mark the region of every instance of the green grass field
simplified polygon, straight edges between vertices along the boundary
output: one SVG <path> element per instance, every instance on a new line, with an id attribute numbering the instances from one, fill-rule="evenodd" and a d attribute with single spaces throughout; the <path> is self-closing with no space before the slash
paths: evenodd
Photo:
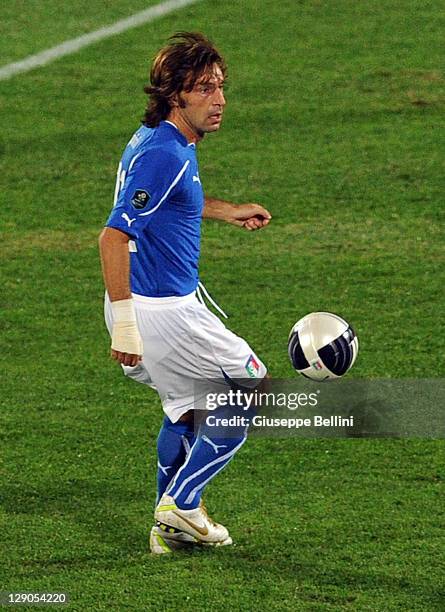
<path id="1" fill-rule="evenodd" d="M 360 356 L 350 376 L 361 378 L 435 378 L 443 375 L 443 187 L 445 78 L 443 68 L 444 14 L 439 0 L 356 2 L 352 0 L 243 0 L 237 3 L 207 0 L 95 45 L 45 67 L 0 83 L 2 126 L 0 141 L 2 215 L 1 370 L 1 424 L 2 450 L 0 591 L 69 592 L 72 610 L 156 610 L 437 611 L 445 609 L 443 581 L 444 449 L 443 440 L 309 440 L 253 438 L 205 493 L 210 511 L 230 528 L 235 546 L 152 559 L 147 548 L 155 490 L 155 442 L 162 412 L 157 396 L 123 377 L 108 357 L 109 341 L 102 318 L 103 291 L 96 239 L 112 205 L 116 167 L 123 147 L 137 126 L 146 101 L 142 90 L 151 57 L 171 33 L 178 30 L 203 30 L 219 44 L 229 63 L 228 105 L 221 133 L 206 138 L 199 148 L 201 178 L 207 193 L 237 202 L 258 201 L 272 210 L 273 224 L 262 232 L 250 233 L 213 222 L 204 223 L 201 275 L 211 293 L 230 314 L 229 327 L 247 338 L 277 378 L 293 377 L 286 351 L 287 333 L 297 318 L 315 309 L 339 312 L 354 325 L 360 340 Z M 2 65 L 144 9 L 151 2 L 69 2 L 20 3 L 4 0 L 0 42 Z"/>

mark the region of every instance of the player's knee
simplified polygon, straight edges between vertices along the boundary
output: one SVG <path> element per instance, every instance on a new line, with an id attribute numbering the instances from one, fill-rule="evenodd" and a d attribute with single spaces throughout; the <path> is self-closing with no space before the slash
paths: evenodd
<path id="1" fill-rule="evenodd" d="M 185 413 L 179 418 L 179 421 L 186 423 L 190 423 L 189 424 L 194 422 L 194 411 L 192 410 L 190 410 Z"/>
<path id="2" fill-rule="evenodd" d="M 231 439 L 239 441 L 246 437 L 248 428 L 250 423 L 250 417 L 249 413 L 244 406 L 222 406 L 206 412 L 201 423 L 200 433 L 205 435 L 213 439 Z"/>

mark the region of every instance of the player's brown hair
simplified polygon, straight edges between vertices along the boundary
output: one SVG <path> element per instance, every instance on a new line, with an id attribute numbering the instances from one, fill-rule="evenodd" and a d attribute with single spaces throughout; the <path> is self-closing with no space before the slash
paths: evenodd
<path id="1" fill-rule="evenodd" d="M 196 80 L 215 64 L 219 66 L 225 77 L 226 71 L 226 63 L 211 41 L 202 34 L 195 32 L 178 32 L 169 38 L 169 43 L 158 52 L 153 61 L 150 76 L 150 84 L 144 87 L 144 91 L 149 95 L 149 99 L 142 122 L 149 127 L 155 127 L 170 114 L 172 106 L 172 98 L 182 91 L 191 91 L 195 84 Z"/>

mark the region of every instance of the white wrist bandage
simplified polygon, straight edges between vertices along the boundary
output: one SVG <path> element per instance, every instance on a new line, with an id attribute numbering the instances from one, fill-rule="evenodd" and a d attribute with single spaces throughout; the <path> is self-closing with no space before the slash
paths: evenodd
<path id="1" fill-rule="evenodd" d="M 111 302 L 111 306 L 114 320 L 112 334 L 112 340 L 111 349 L 124 353 L 138 355 L 142 356 L 143 348 L 142 341 L 137 326 L 133 299 L 118 300 L 120 301 Z"/>

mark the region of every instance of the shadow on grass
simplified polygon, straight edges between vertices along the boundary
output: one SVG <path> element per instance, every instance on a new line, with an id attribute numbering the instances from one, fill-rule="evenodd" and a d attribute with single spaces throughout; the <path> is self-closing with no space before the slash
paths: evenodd
<path id="1" fill-rule="evenodd" d="M 125 571 L 132 566 L 150 572 L 162 572 L 173 563 L 176 571 L 185 571 L 203 569 L 207 572 L 215 570 L 216 577 L 223 563 L 225 573 L 234 579 L 234 586 L 243 583 L 243 588 L 255 590 L 259 583 L 278 591 L 282 588 L 288 595 L 290 586 L 295 589 L 295 596 L 300 602 L 345 605 L 350 605 L 364 593 L 377 593 L 395 601 L 403 597 L 426 610 L 440 609 L 445 598 L 433 576 L 429 579 L 413 575 L 412 569 L 403 577 L 404 559 L 394 567 L 388 562 L 380 564 L 375 551 L 367 551 L 367 543 L 357 539 L 355 558 L 347 558 L 325 543 L 325 555 L 320 555 L 319 539 L 311 547 L 303 540 L 299 548 L 297 541 L 281 547 L 265 526 L 264 531 L 238 545 L 221 549 L 201 548 L 159 558 L 149 555 L 148 536 L 152 521 L 150 502 L 142 491 L 122 482 L 93 481 L 72 479 L 68 481 L 38 486 L 9 485 L 2 490 L 2 504 L 4 511 L 14 517 L 27 516 L 36 518 L 61 520 L 58 536 L 70 535 L 73 523 L 83 530 L 88 547 L 84 548 L 80 542 L 72 550 L 68 539 L 66 546 L 60 553 L 46 556 L 39 554 L 21 561 L 21 576 L 57 573 L 62 569 L 76 571 L 92 568 L 113 571 Z M 140 520 L 146 506 L 146 514 L 141 525 Z M 363 564 L 365 556 L 370 560 Z"/>
<path id="2" fill-rule="evenodd" d="M 315 548 L 309 552 L 305 551 L 305 560 L 301 563 L 295 558 L 299 556 L 298 547 L 293 554 L 286 550 L 274 554 L 272 559 L 266 559 L 262 556 L 255 558 L 241 550 L 233 550 L 234 554 L 224 559 L 224 569 L 229 573 L 231 569 L 241 573 L 247 585 L 248 581 L 270 583 L 276 586 L 288 584 L 293 580 L 295 585 L 295 597 L 301 602 L 349 605 L 364 594 L 368 596 L 373 593 L 391 602 L 406 600 L 412 602 L 412 609 L 433 610 L 442 610 L 445 602 L 445 591 L 441 590 L 437 573 L 436 581 L 433 574 L 427 581 L 413 575 L 411 567 L 403 577 L 403 559 L 397 567 L 374 561 L 364 564 L 361 570 L 353 560 L 345 560 L 329 552 L 328 546 L 326 556 L 320 556 Z"/>
<path id="3" fill-rule="evenodd" d="M 130 488 L 125 482 L 92 481 L 83 479 L 72 479 L 68 481 L 37 486 L 26 486 L 22 484 L 6 485 L 2 488 L 1 505 L 5 512 L 11 515 L 25 515 L 60 520 L 60 534 L 74 523 L 90 534 L 95 540 L 100 539 L 101 543 L 112 545 L 115 549 L 113 553 L 114 559 L 116 554 L 140 554 L 147 551 L 147 538 L 152 519 L 150 502 L 143 491 Z M 138 521 L 144 510 L 142 506 L 146 506 L 146 530 L 138 528 Z"/>

